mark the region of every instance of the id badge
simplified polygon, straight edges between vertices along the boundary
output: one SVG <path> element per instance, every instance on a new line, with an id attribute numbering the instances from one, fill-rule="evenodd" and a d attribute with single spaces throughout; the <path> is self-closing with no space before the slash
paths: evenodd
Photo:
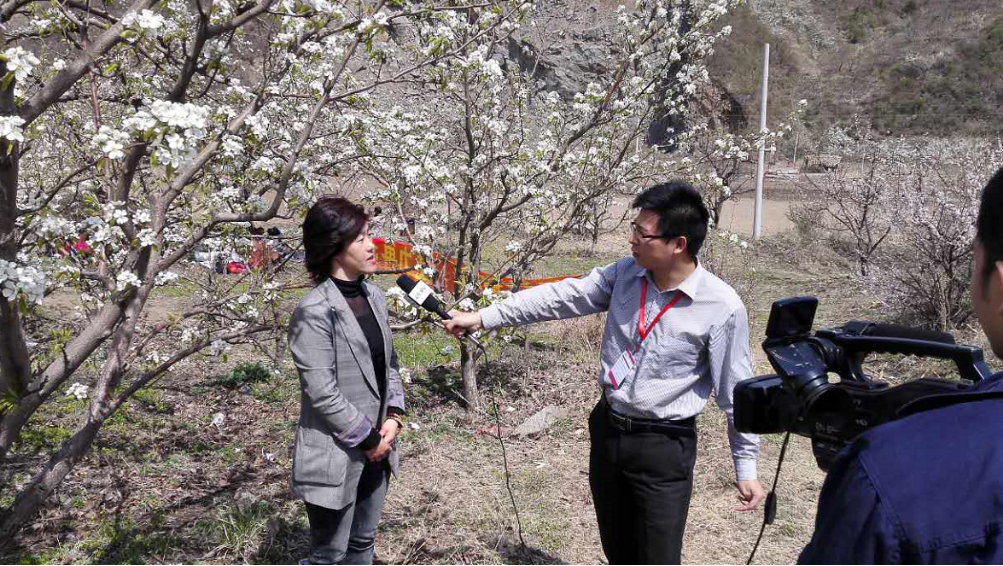
<path id="1" fill-rule="evenodd" d="M 617 390 L 634 374 L 636 365 L 634 357 L 631 351 L 625 350 L 608 371 L 605 377 L 606 384 Z"/>

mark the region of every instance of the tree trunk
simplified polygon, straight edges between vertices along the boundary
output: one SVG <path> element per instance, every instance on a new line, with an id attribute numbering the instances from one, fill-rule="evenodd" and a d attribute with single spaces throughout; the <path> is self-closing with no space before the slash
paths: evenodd
<path id="1" fill-rule="evenodd" d="M 117 326 L 124 311 L 123 305 L 115 304 L 106 304 L 104 308 L 91 320 L 87 328 L 74 338 L 30 385 L 28 394 L 20 398 L 18 404 L 0 418 L 0 466 L 2 466 L 10 447 L 17 439 L 23 426 L 35 412 L 52 394 L 63 383 L 88 359 L 93 351 L 109 337 Z"/>
<path id="2" fill-rule="evenodd" d="M 25 343 L 17 300 L 12 301 L 0 296 L 0 399 L 18 399 L 23 396 L 31 377 L 30 356 Z M 20 144 L 9 140 L 0 142 L 0 259 L 15 262 L 18 249 L 17 226 L 17 200 Z M 0 93 L 0 116 L 14 116 L 18 114 L 14 96 L 14 82 Z M 4 62 L 0 67 L 0 77 L 8 71 Z"/>
<path id="3" fill-rule="evenodd" d="M 468 410 L 476 410 L 480 408 L 480 403 L 478 386 L 477 381 L 477 365 L 479 357 L 478 352 L 469 348 L 466 342 L 461 342 L 460 348 L 461 354 L 461 375 L 464 393 Z"/>
<path id="4" fill-rule="evenodd" d="M 0 513 L 3 518 L 0 528 L 0 550 L 9 546 L 23 527 L 34 518 L 39 509 L 75 466 L 87 453 L 103 422 L 103 418 L 99 420 L 90 419 L 76 434 L 63 444 L 59 452 L 52 457 L 40 473 L 33 478 L 30 485 L 21 490 L 11 507 Z"/>

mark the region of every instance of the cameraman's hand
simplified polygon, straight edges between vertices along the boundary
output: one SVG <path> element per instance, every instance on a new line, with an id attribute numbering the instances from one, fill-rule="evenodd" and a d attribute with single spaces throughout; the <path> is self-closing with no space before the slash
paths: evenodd
<path id="1" fill-rule="evenodd" d="M 743 505 L 734 510 L 744 512 L 755 510 L 759 504 L 765 499 L 766 495 L 762 486 L 758 480 L 743 480 L 737 482 L 736 486 L 739 492 L 739 499 Z"/>
<path id="2" fill-rule="evenodd" d="M 475 332 L 481 329 L 481 317 L 479 312 L 464 312 L 452 310 L 448 312 L 452 318 L 443 322 L 447 332 L 458 338 L 462 338 L 463 335 L 469 332 Z"/>

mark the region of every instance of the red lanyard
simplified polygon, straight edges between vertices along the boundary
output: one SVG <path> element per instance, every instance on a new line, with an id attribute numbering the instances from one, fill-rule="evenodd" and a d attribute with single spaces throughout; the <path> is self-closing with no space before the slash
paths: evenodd
<path id="1" fill-rule="evenodd" d="M 638 331 L 640 338 L 637 347 L 638 350 L 641 344 L 665 312 L 672 308 L 681 297 L 683 293 L 678 289 L 669 303 L 665 305 L 649 325 L 645 329 L 644 322 L 646 317 L 645 312 L 646 295 L 648 286 L 648 282 L 646 278 L 642 280 L 641 295 L 639 311 Z"/>

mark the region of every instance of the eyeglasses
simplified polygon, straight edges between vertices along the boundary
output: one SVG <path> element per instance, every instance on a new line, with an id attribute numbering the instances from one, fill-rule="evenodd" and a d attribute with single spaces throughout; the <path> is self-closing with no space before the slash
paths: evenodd
<path id="1" fill-rule="evenodd" d="M 639 238 L 647 240 L 662 239 L 671 239 L 679 236 L 677 235 L 671 235 L 670 233 L 666 233 L 659 235 L 651 235 L 644 233 L 635 221 L 631 221 L 630 226 L 633 234 Z"/>

